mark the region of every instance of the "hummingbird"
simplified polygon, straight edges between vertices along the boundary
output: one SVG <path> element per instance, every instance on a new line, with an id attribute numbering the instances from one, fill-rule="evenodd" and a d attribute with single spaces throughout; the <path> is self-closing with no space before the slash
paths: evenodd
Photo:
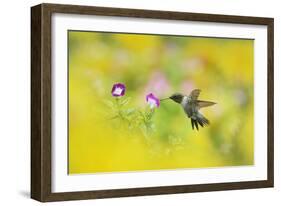
<path id="1" fill-rule="evenodd" d="M 160 101 L 170 99 L 177 103 L 181 105 L 188 118 L 192 119 L 191 120 L 192 129 L 194 129 L 194 125 L 198 131 L 199 129 L 198 124 L 202 127 L 206 126 L 210 124 L 209 120 L 204 117 L 199 111 L 201 108 L 211 106 L 217 103 L 209 101 L 198 100 L 201 90 L 199 89 L 194 89 L 188 96 L 180 93 L 175 93 L 169 97 L 164 99 L 160 99 L 162 100 Z"/>

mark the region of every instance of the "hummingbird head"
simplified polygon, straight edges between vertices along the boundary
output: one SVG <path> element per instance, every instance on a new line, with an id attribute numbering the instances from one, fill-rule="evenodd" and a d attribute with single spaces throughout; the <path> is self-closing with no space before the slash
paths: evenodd
<path id="1" fill-rule="evenodd" d="M 183 99 L 184 95 L 183 95 L 179 93 L 176 93 L 171 96 L 169 98 L 178 103 L 181 103 Z"/>

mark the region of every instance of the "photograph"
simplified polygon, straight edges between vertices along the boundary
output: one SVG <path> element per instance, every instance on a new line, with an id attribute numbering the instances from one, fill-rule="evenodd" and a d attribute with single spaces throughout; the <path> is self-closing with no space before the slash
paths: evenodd
<path id="1" fill-rule="evenodd" d="M 68 95 L 68 175 L 96 174 L 101 173 L 134 172 L 230 167 L 254 166 L 254 39 L 178 35 L 92 31 L 67 30 Z"/>

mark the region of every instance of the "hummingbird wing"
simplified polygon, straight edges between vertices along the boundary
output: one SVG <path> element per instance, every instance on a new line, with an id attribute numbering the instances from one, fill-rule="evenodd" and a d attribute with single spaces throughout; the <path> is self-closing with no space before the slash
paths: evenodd
<path id="1" fill-rule="evenodd" d="M 194 89 L 190 94 L 191 99 L 193 100 L 197 100 L 200 94 L 201 90 L 199 89 Z"/>
<path id="2" fill-rule="evenodd" d="M 209 101 L 197 100 L 197 105 L 198 109 L 200 109 L 204 107 L 212 106 L 213 105 L 217 103 Z"/>

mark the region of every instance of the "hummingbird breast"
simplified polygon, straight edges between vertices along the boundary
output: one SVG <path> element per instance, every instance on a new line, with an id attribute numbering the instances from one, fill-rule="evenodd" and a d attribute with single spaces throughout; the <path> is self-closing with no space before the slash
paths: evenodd
<path id="1" fill-rule="evenodd" d="M 196 114 L 197 110 L 196 112 L 196 106 L 195 102 L 192 101 L 188 96 L 184 96 L 183 100 L 182 100 L 181 104 L 185 112 L 190 119 L 194 114 Z"/>
<path id="2" fill-rule="evenodd" d="M 186 96 L 184 96 L 181 102 L 181 104 L 184 108 L 188 103 L 189 98 Z"/>

